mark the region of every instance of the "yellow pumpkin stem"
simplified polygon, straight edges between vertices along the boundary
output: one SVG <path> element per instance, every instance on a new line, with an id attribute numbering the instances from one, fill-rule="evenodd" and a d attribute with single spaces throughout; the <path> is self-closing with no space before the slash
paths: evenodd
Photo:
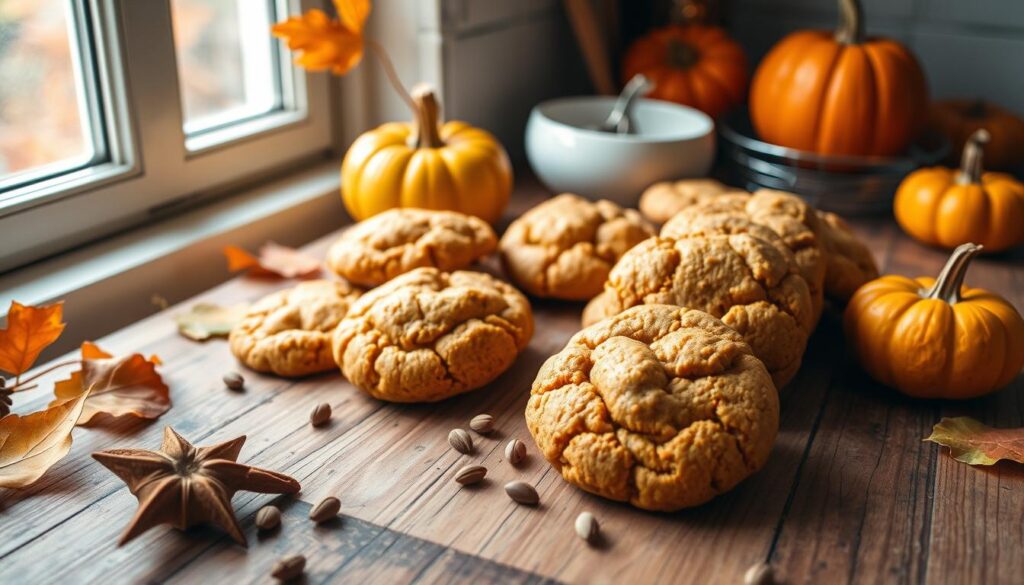
<path id="1" fill-rule="evenodd" d="M 957 178 L 957 182 L 961 184 L 975 184 L 979 183 L 983 172 L 983 160 L 984 146 L 990 141 L 990 134 L 984 129 L 978 129 L 969 137 L 964 147 L 962 157 L 960 171 Z"/>
<path id="2" fill-rule="evenodd" d="M 835 34 L 835 41 L 841 44 L 857 44 L 863 42 L 864 38 L 863 13 L 859 0 L 839 0 L 840 22 Z"/>
<path id="3" fill-rule="evenodd" d="M 439 148 L 445 144 L 440 135 L 440 104 L 436 98 L 435 90 L 428 84 L 419 84 L 412 89 L 412 98 L 416 108 L 416 118 L 414 122 L 414 131 L 410 139 L 410 146 L 414 148 Z"/>
<path id="4" fill-rule="evenodd" d="M 931 288 L 921 291 L 921 297 L 929 299 L 938 299 L 954 305 L 961 300 L 960 293 L 966 273 L 970 263 L 983 249 L 981 245 L 966 243 L 956 247 Z"/>

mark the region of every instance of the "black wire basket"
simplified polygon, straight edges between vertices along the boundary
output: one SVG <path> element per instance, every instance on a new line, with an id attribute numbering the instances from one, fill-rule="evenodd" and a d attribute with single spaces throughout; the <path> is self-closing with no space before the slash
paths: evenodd
<path id="1" fill-rule="evenodd" d="M 843 214 L 856 215 L 886 213 L 890 211 L 894 194 L 900 182 L 907 174 L 920 167 L 938 164 L 950 154 L 949 141 L 936 133 L 926 132 L 910 147 L 905 155 L 896 157 L 825 156 L 766 143 L 756 138 L 747 110 L 733 111 L 719 122 L 720 141 L 719 152 L 720 171 L 727 182 L 752 190 L 767 188 L 794 192 L 818 208 Z"/>

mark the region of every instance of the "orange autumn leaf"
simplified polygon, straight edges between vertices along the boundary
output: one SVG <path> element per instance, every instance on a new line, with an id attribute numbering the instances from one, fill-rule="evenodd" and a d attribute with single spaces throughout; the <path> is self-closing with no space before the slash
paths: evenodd
<path id="1" fill-rule="evenodd" d="M 236 246 L 225 246 L 224 253 L 228 262 L 228 269 L 232 271 L 249 270 L 249 274 L 257 276 L 278 276 L 286 278 L 306 278 L 318 274 L 321 270 L 321 262 L 294 249 L 269 242 L 262 246 L 258 257 Z"/>
<path id="2" fill-rule="evenodd" d="M 933 427 L 933 433 L 924 440 L 934 442 L 949 448 L 951 456 L 958 461 L 974 465 L 993 465 L 1003 458 L 1024 464 L 1024 428 L 1006 429 L 993 428 L 969 417 L 944 418 Z"/>
<path id="3" fill-rule="evenodd" d="M 68 379 L 57 382 L 54 387 L 56 399 L 53 404 L 77 395 L 87 388 L 91 389 L 78 423 L 85 426 L 102 413 L 115 417 L 130 415 L 146 419 L 158 418 L 171 407 L 169 389 L 155 369 L 161 362 L 154 356 L 148 359 L 137 353 L 115 358 L 89 341 L 82 343 L 82 369 L 71 374 Z"/>
<path id="4" fill-rule="evenodd" d="M 0 419 L 0 488 L 21 488 L 30 485 L 40 478 L 46 471 L 69 452 L 72 444 L 72 431 L 82 413 L 88 394 L 81 392 L 67 400 L 55 402 L 45 410 L 23 416 L 12 414 Z"/>
<path id="5" fill-rule="evenodd" d="M 31 368 L 41 351 L 58 339 L 66 325 L 62 321 L 62 303 L 39 307 L 28 306 L 12 301 L 7 317 L 7 328 L 0 331 L 0 369 L 17 376 L 25 372 Z"/>
<path id="6" fill-rule="evenodd" d="M 289 49 L 300 52 L 295 63 L 308 70 L 315 71 L 330 69 L 335 75 L 344 75 L 361 61 L 364 49 L 363 32 L 364 24 L 371 9 L 369 0 L 334 0 L 340 19 L 332 19 L 322 10 L 312 9 L 299 16 L 291 16 L 285 21 L 272 26 L 272 35 L 285 40 Z"/>

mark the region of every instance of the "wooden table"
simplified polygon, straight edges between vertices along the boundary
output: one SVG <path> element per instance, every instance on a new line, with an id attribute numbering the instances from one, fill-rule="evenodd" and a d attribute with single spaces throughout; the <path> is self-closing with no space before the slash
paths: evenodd
<path id="1" fill-rule="evenodd" d="M 781 394 L 781 430 L 767 467 L 731 492 L 702 507 L 673 514 L 646 513 L 584 493 L 563 481 L 538 455 L 525 427 L 523 413 L 531 381 L 543 360 L 560 349 L 577 328 L 581 304 L 535 301 L 537 333 L 516 364 L 489 387 L 436 405 L 392 405 L 372 400 L 332 373 L 295 381 L 246 372 L 247 390 L 238 394 L 224 389 L 220 375 L 236 367 L 224 340 L 197 344 L 178 335 L 172 317 L 198 300 L 225 304 L 254 299 L 289 283 L 239 278 L 98 341 L 114 353 L 138 351 L 160 355 L 175 407 L 152 424 L 126 419 L 95 428 L 78 428 L 71 453 L 28 490 L 0 490 L 0 582 L 268 582 L 269 569 L 280 556 L 299 551 L 309 559 L 308 581 L 425 582 L 740 583 L 748 566 L 769 559 L 780 581 L 792 583 L 1019 583 L 1024 576 L 1024 467 L 1007 463 L 984 470 L 957 463 L 924 438 L 941 416 L 970 415 L 997 426 L 1024 426 L 1023 377 L 995 396 L 963 403 L 910 400 L 872 382 L 847 358 L 835 309 L 827 313 L 810 343 L 801 373 Z M 304 486 L 297 499 L 241 493 L 233 501 L 250 543 L 246 550 L 213 528 L 181 532 L 160 526 L 120 549 L 115 542 L 136 509 L 136 500 L 113 474 L 88 457 L 92 451 L 117 447 L 157 448 L 166 424 L 200 445 L 248 434 L 241 461 L 294 475 Z M 854 221 L 887 273 L 935 274 L 946 255 L 911 242 L 887 219 Z M 967 277 L 971 284 L 996 290 L 1024 308 L 1024 261 L 1020 255 L 979 259 Z M 449 447 L 445 435 L 482 411 L 495 415 L 498 430 L 490 438 L 478 438 L 476 455 L 462 456 Z M 331 494 L 341 498 L 343 519 L 315 529 L 306 518 L 311 503 Z M 591 510 L 601 522 L 604 541 L 591 549 L 573 534 L 573 520 L 583 510 Z M 501 486 L 512 479 L 523 479 L 538 487 L 542 504 L 535 509 L 516 505 L 506 497 Z M 254 512 L 271 501 L 284 507 L 283 530 L 270 536 L 256 535 Z M 464 489 L 451 480 L 455 470 L 474 461 L 491 470 L 483 485 Z M 532 455 L 517 469 L 504 462 L 503 446 L 513 436 L 526 441 Z M 321 400 L 333 404 L 332 425 L 317 430 L 308 425 L 308 412 Z M 529 185 L 515 193 L 511 213 L 519 213 L 546 195 Z M 40 392 L 21 397 L 20 409 L 42 407 L 49 397 Z M 332 237 L 309 244 L 310 252 L 322 255 Z"/>

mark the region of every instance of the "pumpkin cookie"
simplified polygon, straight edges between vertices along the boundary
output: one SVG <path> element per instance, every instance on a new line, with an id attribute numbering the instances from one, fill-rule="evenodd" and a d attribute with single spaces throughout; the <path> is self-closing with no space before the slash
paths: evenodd
<path id="1" fill-rule="evenodd" d="M 669 511 L 699 505 L 730 489 L 762 467 L 769 456 L 779 425 L 779 401 L 768 372 L 739 334 L 705 312 L 666 305 L 636 306 L 577 333 L 561 352 L 546 360 L 534 381 L 526 411 L 527 425 L 543 456 L 571 483 L 590 492 L 649 510 Z"/>
<path id="2" fill-rule="evenodd" d="M 513 287 L 486 274 L 466 271 L 446 273 L 433 268 L 419 268 L 398 277 L 364 295 L 353 304 L 347 316 L 335 330 L 333 342 L 334 359 L 352 384 L 377 398 L 395 402 L 432 402 L 475 389 L 487 384 L 508 368 L 527 344 L 533 332 L 532 314 L 527 299 Z"/>
<path id="3" fill-rule="evenodd" d="M 360 222 L 344 233 L 330 249 L 327 260 L 328 267 L 351 282 L 370 287 L 379 285 L 399 275 L 419 267 L 433 267 L 442 270 L 453 270 L 467 267 L 478 259 L 491 253 L 496 247 L 497 238 L 489 224 L 476 217 L 455 212 L 404 208 L 386 211 Z"/>
<path id="4" fill-rule="evenodd" d="M 664 223 L 681 210 L 689 206 L 724 193 L 736 192 L 734 188 L 729 187 L 714 179 L 683 179 L 685 180 L 669 181 L 656 183 L 647 188 L 642 194 L 638 206 L 641 213 L 646 219 L 658 224 Z"/>
<path id="5" fill-rule="evenodd" d="M 819 212 L 817 214 L 821 220 L 823 239 L 827 253 L 828 266 L 825 283 L 825 291 L 828 296 L 841 302 L 845 303 L 861 285 L 880 276 L 878 268 L 870 251 L 851 229 L 842 218 L 832 212 Z"/>
<path id="6" fill-rule="evenodd" d="M 819 235 L 823 229 L 814 210 L 797 196 L 782 191 L 760 190 L 753 194 L 733 193 L 705 200 L 681 210 L 662 227 L 661 235 L 675 239 L 718 233 L 728 234 L 749 232 L 775 244 L 783 244 L 791 251 L 810 292 L 815 323 L 822 312 L 827 262 L 825 250 Z M 752 224 L 762 228 L 752 232 Z M 764 232 L 771 229 L 771 235 Z"/>
<path id="7" fill-rule="evenodd" d="M 300 283 L 294 287 L 270 294 L 253 305 L 244 319 L 232 329 L 229 338 L 230 350 L 241 363 L 254 370 L 285 376 L 301 376 L 330 370 L 336 366 L 331 353 L 331 334 L 360 293 L 342 281 L 314 280 Z"/>
<path id="8" fill-rule="evenodd" d="M 755 355 L 762 360 L 778 386 L 783 387 L 798 370 L 814 321 L 811 299 L 807 284 L 799 273 L 792 253 L 784 246 L 776 245 L 751 233 L 720 234 L 680 239 L 652 238 L 638 245 L 624 255 L 611 272 L 601 295 L 592 300 L 584 312 L 584 326 L 639 304 L 670 304 L 706 311 L 737 330 L 752 347 Z"/>
<path id="9" fill-rule="evenodd" d="M 516 284 L 531 295 L 571 300 L 588 300 L 599 293 L 611 267 L 631 247 L 655 234 L 654 229 L 634 210 L 622 208 L 607 200 L 592 202 L 572 194 L 562 194 L 534 207 L 512 223 L 502 237 L 499 246 L 506 271 Z"/>

